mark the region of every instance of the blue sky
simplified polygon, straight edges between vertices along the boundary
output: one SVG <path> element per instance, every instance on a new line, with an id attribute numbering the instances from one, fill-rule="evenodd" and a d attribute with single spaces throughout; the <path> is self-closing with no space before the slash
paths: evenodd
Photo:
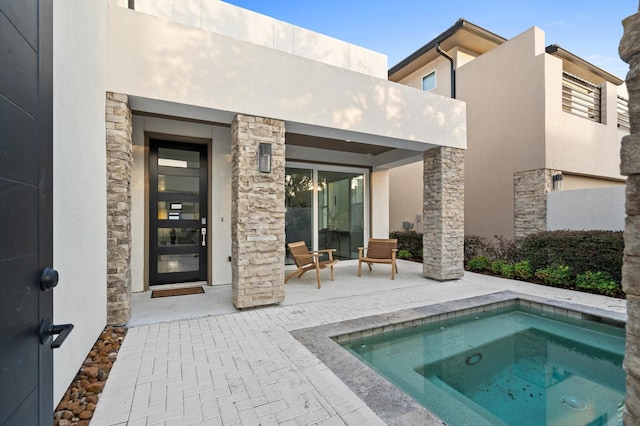
<path id="1" fill-rule="evenodd" d="M 274 0 L 224 0 L 229 3 L 248 9 L 324 34 L 386 54 L 391 67 L 455 23 L 460 17 L 506 38 L 511 38 L 533 26 L 539 26 L 546 34 L 546 45 L 555 44 L 622 78 L 627 74 L 628 66 L 618 57 L 618 45 L 623 32 L 621 21 L 638 11 L 638 0 L 611 0 L 605 1 L 579 0 L 498 0 L 494 1 L 464 0 L 426 1 L 412 0 L 392 2 L 376 0 L 304 0 L 300 1 Z"/>

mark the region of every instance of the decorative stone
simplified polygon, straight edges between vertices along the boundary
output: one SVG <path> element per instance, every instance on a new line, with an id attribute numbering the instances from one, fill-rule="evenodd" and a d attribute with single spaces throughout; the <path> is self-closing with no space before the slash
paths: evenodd
<path id="1" fill-rule="evenodd" d="M 626 204 L 625 208 L 627 215 L 640 215 L 640 175 L 636 174 L 628 177 L 626 183 Z"/>
<path id="2" fill-rule="evenodd" d="M 108 326 L 100 336 L 89 353 L 78 373 L 54 412 L 54 425 L 67 424 L 73 426 L 88 425 L 88 419 L 90 419 L 98 401 L 97 394 L 101 392 L 111 367 L 112 363 L 106 359 L 107 355 L 118 351 L 126 333 L 126 328 L 115 328 Z M 96 368 L 98 372 L 96 377 L 88 377 L 87 372 L 93 373 Z M 69 423 L 59 423 L 63 420 Z"/>
<path id="3" fill-rule="evenodd" d="M 553 175 L 561 173 L 560 171 L 549 169 L 536 169 L 534 170 L 516 172 L 514 175 L 514 233 L 515 239 L 520 239 L 528 235 L 546 230 L 547 202 L 547 192 L 552 191 L 553 187 L 552 179 Z"/>
<path id="4" fill-rule="evenodd" d="M 620 171 L 621 175 L 630 176 L 636 174 L 640 174 L 640 133 L 627 135 L 622 138 L 620 156 L 621 156 Z"/>
<path id="5" fill-rule="evenodd" d="M 624 254 L 631 256 L 640 256 L 640 215 L 627 215 L 625 222 L 624 243 Z"/>
<path id="6" fill-rule="evenodd" d="M 88 387 L 87 385 L 87 390 L 91 392 L 98 393 L 102 392 L 102 390 L 104 386 L 104 382 L 94 382 L 96 383 L 91 383 Z"/>
<path id="7" fill-rule="evenodd" d="M 629 97 L 630 135 L 623 137 L 621 152 L 621 174 L 629 176 L 626 193 L 627 199 L 626 205 L 627 217 L 625 228 L 625 253 L 622 270 L 622 286 L 627 295 L 627 308 L 628 316 L 626 346 L 624 365 L 627 372 L 624 425 L 640 425 L 640 335 L 638 331 L 640 327 L 640 305 L 638 297 L 640 296 L 640 221 L 639 211 L 640 202 L 638 182 L 640 181 L 640 126 L 640 13 L 628 17 L 623 21 L 624 33 L 620 43 L 619 52 L 622 59 L 631 65 L 626 80 Z"/>
<path id="8" fill-rule="evenodd" d="M 284 300 L 284 251 L 285 247 L 284 212 L 285 146 L 284 141 L 285 129 L 283 121 L 265 118 L 239 115 L 234 120 L 231 127 L 232 139 L 232 297 L 234 305 L 238 308 L 245 308 L 279 303 Z M 261 173 L 258 168 L 258 147 L 260 143 L 271 143 L 271 173 Z"/>
<path id="9" fill-rule="evenodd" d="M 624 255 L 622 269 L 622 290 L 628 295 L 635 295 L 640 296 L 640 257 L 628 255 Z"/>
<path id="10" fill-rule="evenodd" d="M 450 147 L 438 147 L 425 152 L 423 158 L 424 170 L 423 245 L 423 273 L 425 277 L 442 281 L 462 278 L 464 271 L 464 150 Z"/>
<path id="11" fill-rule="evenodd" d="M 623 20 L 622 23 L 624 30 L 623 36 L 620 43 L 619 50 L 619 55 L 622 60 L 629 63 L 633 56 L 640 53 L 640 13 L 628 17 Z"/>
<path id="12" fill-rule="evenodd" d="M 88 410 L 87 410 L 80 412 L 79 416 L 78 416 L 80 420 L 87 420 L 91 419 L 93 412 Z"/>
<path id="13" fill-rule="evenodd" d="M 107 181 L 107 320 L 108 324 L 124 324 L 128 321 L 130 314 L 131 280 L 130 260 L 131 256 L 131 172 L 133 160 L 132 151 L 132 116 L 127 95 L 107 92 L 106 119 Z"/>

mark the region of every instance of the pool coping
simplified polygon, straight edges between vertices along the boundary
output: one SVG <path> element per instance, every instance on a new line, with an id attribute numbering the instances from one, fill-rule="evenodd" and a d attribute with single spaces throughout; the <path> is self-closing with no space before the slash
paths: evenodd
<path id="1" fill-rule="evenodd" d="M 620 326 L 626 325 L 627 315 L 602 309 L 555 299 L 551 299 L 510 291 L 503 291 L 495 293 L 407 309 L 291 331 L 292 335 L 319 359 L 384 421 L 390 425 L 420 424 L 425 425 L 442 425 L 446 423 L 340 346 L 338 342 L 367 336 L 382 332 L 411 327 L 430 322 L 477 312 L 480 306 L 482 311 L 495 309 L 515 303 L 529 302 L 533 307 L 540 305 L 542 312 L 553 312 L 557 315 L 578 318 L 584 318 Z"/>

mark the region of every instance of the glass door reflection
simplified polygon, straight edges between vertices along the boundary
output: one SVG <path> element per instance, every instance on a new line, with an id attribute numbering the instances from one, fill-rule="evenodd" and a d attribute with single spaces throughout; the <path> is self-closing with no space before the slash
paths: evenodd
<path id="1" fill-rule="evenodd" d="M 364 232 L 364 175 L 359 173 L 339 172 L 318 170 L 318 249 L 332 248 L 336 250 L 334 257 L 345 259 L 353 259 L 358 257 L 357 248 L 363 246 Z"/>
<path id="2" fill-rule="evenodd" d="M 285 225 L 286 243 L 300 241 L 305 241 L 310 251 L 313 246 L 312 224 L 313 220 L 313 171 L 308 169 L 287 168 L 285 180 Z M 286 254 L 286 264 L 294 264 L 287 249 Z"/>
<path id="3" fill-rule="evenodd" d="M 336 249 L 334 257 L 345 259 L 357 259 L 357 248 L 363 245 L 364 237 L 368 230 L 366 218 L 368 213 L 366 206 L 366 183 L 368 176 L 365 170 L 326 166 L 293 167 L 291 163 L 286 169 L 285 182 L 285 224 L 286 242 L 305 241 L 309 249 Z M 294 263 L 287 250 L 285 260 L 287 265 Z"/>

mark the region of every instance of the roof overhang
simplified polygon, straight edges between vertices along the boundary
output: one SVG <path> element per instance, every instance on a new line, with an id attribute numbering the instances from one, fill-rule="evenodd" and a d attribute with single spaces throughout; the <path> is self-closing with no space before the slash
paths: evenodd
<path id="1" fill-rule="evenodd" d="M 437 58 L 439 55 L 435 49 L 436 45 L 440 44 L 441 49 L 447 51 L 456 47 L 461 47 L 473 52 L 480 54 L 484 53 L 507 41 L 508 40 L 472 23 L 462 18 L 460 18 L 454 25 L 423 46 L 391 68 L 388 73 L 389 79 L 393 81 L 398 81 Z"/>
<path id="2" fill-rule="evenodd" d="M 557 57 L 563 61 L 563 70 L 596 84 L 601 84 L 606 81 L 610 82 L 618 86 L 624 83 L 623 80 L 608 72 L 596 66 L 568 51 L 556 44 L 546 46 L 545 52 L 551 55 Z"/>

